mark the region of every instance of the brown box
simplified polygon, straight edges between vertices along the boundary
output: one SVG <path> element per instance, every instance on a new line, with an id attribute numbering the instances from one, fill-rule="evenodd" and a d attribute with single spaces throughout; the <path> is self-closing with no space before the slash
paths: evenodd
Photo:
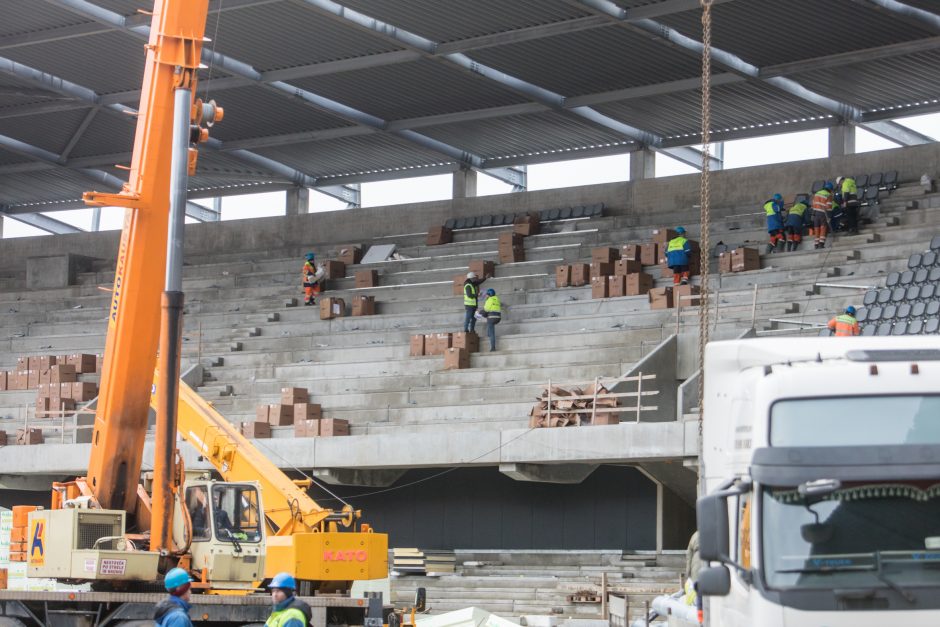
<path id="1" fill-rule="evenodd" d="M 613 264 L 609 262 L 592 262 L 590 265 L 590 275 L 592 279 L 595 277 L 605 277 L 613 274 Z"/>
<path id="2" fill-rule="evenodd" d="M 293 424 L 294 414 L 294 408 L 292 404 L 274 404 L 269 406 L 268 423 L 273 426 L 284 426 Z"/>
<path id="3" fill-rule="evenodd" d="M 463 295 L 463 285 L 466 280 L 466 274 L 461 274 L 453 276 L 453 287 L 452 292 L 454 296 Z"/>
<path id="4" fill-rule="evenodd" d="M 629 244 L 621 247 L 620 256 L 620 260 L 627 260 L 639 262 L 640 258 L 641 246 L 637 244 Z"/>
<path id="5" fill-rule="evenodd" d="M 294 425 L 294 433 L 295 437 L 310 437 L 319 435 L 319 429 L 320 419 L 306 419 L 304 420 L 295 420 Z"/>
<path id="6" fill-rule="evenodd" d="M 327 437 L 340 436 L 348 436 L 350 433 L 348 420 L 330 418 L 332 419 L 321 419 L 319 422 L 319 436 Z"/>
<path id="7" fill-rule="evenodd" d="M 758 250 L 751 248 L 745 248 L 741 247 L 732 251 L 732 271 L 737 272 L 753 270 L 760 268 L 760 259 Z"/>
<path id="8" fill-rule="evenodd" d="M 640 246 L 640 261 L 643 266 L 658 265 L 658 245 L 655 243 L 645 243 Z"/>
<path id="9" fill-rule="evenodd" d="M 96 372 L 97 355 L 92 354 L 72 354 L 67 357 L 66 364 L 74 366 L 76 373 L 92 373 Z"/>
<path id="10" fill-rule="evenodd" d="M 631 274 L 642 272 L 642 264 L 638 261 L 627 259 L 620 259 L 614 263 L 614 275 L 625 276 Z"/>
<path id="11" fill-rule="evenodd" d="M 647 294 L 653 286 L 654 282 L 652 276 L 646 273 L 636 273 L 625 276 L 625 295 L 632 296 Z"/>
<path id="12" fill-rule="evenodd" d="M 555 272 L 555 277 L 556 287 L 568 287 L 571 282 L 571 267 L 567 265 L 557 265 Z"/>
<path id="13" fill-rule="evenodd" d="M 421 356 L 425 355 L 425 335 L 413 335 L 410 339 L 410 350 L 409 355 L 413 357 L 416 356 Z"/>
<path id="14" fill-rule="evenodd" d="M 608 298 L 608 276 L 591 276 L 591 294 L 593 299 Z"/>
<path id="15" fill-rule="evenodd" d="M 428 351 L 426 343 L 426 354 L 435 355 L 443 355 L 448 349 L 452 347 L 453 337 L 452 333 L 438 333 L 432 335 L 432 350 Z"/>
<path id="16" fill-rule="evenodd" d="M 352 265 L 357 264 L 361 261 L 362 255 L 362 248 L 357 245 L 345 245 L 340 247 L 339 253 L 336 259 L 346 265 Z"/>
<path id="17" fill-rule="evenodd" d="M 103 361 L 103 355 L 98 354 L 100 355 L 96 355 L 96 359 L 95 370 L 96 373 L 101 373 L 102 369 Z"/>
<path id="18" fill-rule="evenodd" d="M 24 371 L 20 372 L 18 371 L 11 376 L 12 381 L 8 378 L 8 390 L 25 390 L 29 389 L 28 382 L 28 372 Z"/>
<path id="19" fill-rule="evenodd" d="M 0 391 L 7 391 L 8 371 L 0 371 Z"/>
<path id="20" fill-rule="evenodd" d="M 448 348 L 444 354 L 444 370 L 461 369 L 465 369 L 470 367 L 469 353 L 466 349 L 458 348 Z"/>
<path id="21" fill-rule="evenodd" d="M 426 243 L 429 246 L 433 246 L 447 244 L 453 241 L 453 230 L 443 226 L 436 226 L 430 228 L 428 232 Z"/>
<path id="22" fill-rule="evenodd" d="M 525 252 L 523 247 L 519 246 L 505 251 L 501 249 L 498 254 L 498 259 L 501 264 L 520 262 L 525 261 Z"/>
<path id="23" fill-rule="evenodd" d="M 45 383 L 40 383 L 37 390 L 37 396 L 43 397 L 49 397 L 53 396 L 51 384 L 47 382 Z M 56 387 L 56 395 L 58 395 L 58 384 Z"/>
<path id="24" fill-rule="evenodd" d="M 309 403 L 309 392 L 306 388 L 298 387 L 286 387 L 281 389 L 280 394 L 280 404 L 290 405 L 298 403 Z"/>
<path id="25" fill-rule="evenodd" d="M 452 334 L 451 346 L 454 348 L 460 348 L 464 349 L 469 353 L 474 353 L 479 351 L 479 337 L 476 333 L 460 332 Z"/>
<path id="26" fill-rule="evenodd" d="M 40 387 L 45 384 L 50 384 L 50 371 L 48 367 L 39 369 L 39 383 Z"/>
<path id="27" fill-rule="evenodd" d="M 696 307 L 700 305 L 701 299 L 699 298 L 682 298 L 684 297 L 700 295 L 700 287 L 696 285 L 688 285 L 679 285 L 674 288 L 674 299 L 676 307 Z"/>
<path id="28" fill-rule="evenodd" d="M 589 264 L 577 263 L 570 266 L 571 281 L 570 282 L 571 286 L 579 287 L 587 285 L 590 283 L 591 269 Z"/>
<path id="29" fill-rule="evenodd" d="M 592 263 L 613 263 L 619 260 L 620 256 L 618 249 L 610 247 L 600 247 L 592 249 L 592 254 L 591 259 Z"/>
<path id="30" fill-rule="evenodd" d="M 352 316 L 362 316 L 375 315 L 376 311 L 375 298 L 371 296 L 358 295 L 353 297 L 352 302 Z"/>
<path id="31" fill-rule="evenodd" d="M 700 259 L 694 255 L 690 258 L 689 269 L 690 276 L 698 276 L 701 272 Z M 661 267 L 661 277 L 666 278 L 672 278 L 674 274 L 673 270 L 664 264 L 659 267 Z"/>
<path id="32" fill-rule="evenodd" d="M 345 303 L 343 299 L 332 297 L 326 297 L 320 299 L 320 320 L 327 320 L 345 316 Z"/>
<path id="33" fill-rule="evenodd" d="M 475 260 L 469 263 L 468 268 L 468 272 L 475 272 L 478 278 L 488 279 L 495 276 L 495 265 L 493 261 Z"/>
<path id="34" fill-rule="evenodd" d="M 51 366 L 49 371 L 50 375 L 50 383 L 52 384 L 71 383 L 77 381 L 76 366 L 69 364 L 64 365 L 59 365 Z"/>
<path id="35" fill-rule="evenodd" d="M 435 340 L 434 334 L 424 334 L 424 355 L 428 356 L 435 355 L 434 350 L 436 345 Z"/>
<path id="36" fill-rule="evenodd" d="M 57 363 L 57 357 L 52 355 L 48 355 L 44 356 L 39 356 L 39 366 L 40 370 L 49 368 Z"/>
<path id="37" fill-rule="evenodd" d="M 598 412 L 594 417 L 591 424 L 595 426 L 612 425 L 616 425 L 620 423 L 619 415 L 614 412 Z"/>
<path id="38" fill-rule="evenodd" d="M 648 294 L 651 310 L 673 308 L 674 304 L 672 287 L 662 287 L 649 290 Z"/>
<path id="39" fill-rule="evenodd" d="M 524 236 L 514 232 L 505 232 L 498 235 L 498 247 L 500 250 L 505 249 L 510 249 L 523 245 Z"/>
<path id="40" fill-rule="evenodd" d="M 16 430 L 16 445 L 28 445 L 43 444 L 43 435 L 41 429 L 37 428 L 21 428 Z"/>
<path id="41" fill-rule="evenodd" d="M 52 412 L 51 417 L 57 418 L 65 415 L 61 412 L 73 412 L 76 408 L 76 404 L 74 400 L 55 396 L 50 398 L 49 411 Z"/>
<path id="42" fill-rule="evenodd" d="M 71 398 L 78 402 L 85 402 L 94 399 L 98 394 L 98 385 L 93 382 L 75 382 L 66 384 L 64 383 L 60 385 L 60 393 L 63 398 Z M 69 389 L 67 394 L 65 391 L 66 385 Z"/>
<path id="43" fill-rule="evenodd" d="M 355 288 L 377 287 L 378 283 L 378 270 L 361 270 L 356 272 L 355 273 Z"/>
<path id="44" fill-rule="evenodd" d="M 324 270 L 326 279 L 336 279 L 345 278 L 346 274 L 346 264 L 341 261 L 330 260 L 322 262 L 321 266 Z"/>
<path id="45" fill-rule="evenodd" d="M 612 298 L 617 297 L 621 297 L 626 295 L 625 289 L 626 281 L 626 277 L 622 275 L 608 276 L 608 296 Z"/>
<path id="46" fill-rule="evenodd" d="M 671 229 L 664 228 L 652 230 L 652 242 L 663 245 L 662 247 L 665 248 L 665 244 L 679 235 L 677 232 Z"/>
<path id="47" fill-rule="evenodd" d="M 20 372 L 21 371 L 27 371 L 29 368 L 28 361 L 29 357 L 18 357 L 16 364 L 16 371 Z"/>
<path id="48" fill-rule="evenodd" d="M 40 356 L 31 356 L 27 358 L 28 370 L 39 370 L 39 362 Z"/>
<path id="49" fill-rule="evenodd" d="M 320 404 L 303 402 L 293 404 L 293 419 L 294 425 L 301 421 L 314 420 L 319 420 L 322 416 L 322 408 Z"/>
<path id="50" fill-rule="evenodd" d="M 8 442 L 7 433 L 6 431 L 0 431 L 0 446 L 6 446 Z M 0 585 L 0 590 L 5 589 L 6 586 Z M 0 578 L 0 584 L 3 584 L 2 578 Z M 5 573 L 0 575 L 0 577 L 4 577 Z"/>
<path id="51" fill-rule="evenodd" d="M 513 232 L 525 236 L 534 235 L 539 233 L 539 218 L 537 215 L 527 214 L 528 215 L 517 217 L 514 221 Z"/>
<path id="52" fill-rule="evenodd" d="M 51 401 L 50 397 L 46 396 L 38 396 L 35 402 L 35 413 L 37 417 L 44 417 L 51 408 Z"/>
<path id="53" fill-rule="evenodd" d="M 240 428 L 241 433 L 245 438 L 260 439 L 269 439 L 271 436 L 271 428 L 270 424 L 266 422 L 255 421 L 253 422 L 242 422 Z"/>
<path id="54" fill-rule="evenodd" d="M 732 272 L 732 251 L 726 251 L 719 254 L 719 260 L 718 265 L 719 273 L 728 273 Z"/>
<path id="55" fill-rule="evenodd" d="M 27 373 L 27 385 L 26 389 L 37 389 L 39 384 L 39 370 L 30 369 Z"/>
<path id="56" fill-rule="evenodd" d="M 270 413 L 270 405 L 262 405 L 256 407 L 256 422 L 262 422 L 268 425 Z"/>

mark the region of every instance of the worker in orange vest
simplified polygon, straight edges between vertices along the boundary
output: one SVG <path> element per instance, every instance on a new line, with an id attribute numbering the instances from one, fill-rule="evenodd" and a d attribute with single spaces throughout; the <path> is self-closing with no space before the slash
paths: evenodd
<path id="1" fill-rule="evenodd" d="M 325 274 L 324 269 L 315 263 L 315 257 L 314 253 L 306 253 L 305 260 L 302 271 L 302 281 L 305 297 L 304 302 L 305 306 L 311 306 L 316 304 L 316 298 L 321 291 L 321 282 Z"/>
<path id="2" fill-rule="evenodd" d="M 812 199 L 813 219 L 813 228 L 815 235 L 815 249 L 825 248 L 829 224 L 829 216 L 833 206 L 833 186 L 832 182 L 827 181 L 822 189 L 816 191 Z"/>
<path id="3" fill-rule="evenodd" d="M 852 306 L 848 306 L 845 310 L 844 314 L 838 316 L 829 321 L 828 326 L 830 333 L 838 337 L 845 337 L 856 336 L 860 334 L 860 325 L 855 317 L 856 309 Z"/>

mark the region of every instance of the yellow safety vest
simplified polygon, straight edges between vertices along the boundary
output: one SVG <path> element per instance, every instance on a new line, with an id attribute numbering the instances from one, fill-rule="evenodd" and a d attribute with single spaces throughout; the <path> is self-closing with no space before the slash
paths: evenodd
<path id="1" fill-rule="evenodd" d="M 306 618 L 302 611 L 296 608 L 291 607 L 284 610 L 273 612 L 265 623 L 266 627 L 280 627 L 288 622 L 292 620 L 299 620 L 302 624 L 306 625 Z"/>
<path id="2" fill-rule="evenodd" d="M 490 312 L 501 313 L 501 303 L 498 297 L 494 295 L 487 298 L 484 304 L 484 312 Z"/>
<path id="3" fill-rule="evenodd" d="M 851 177 L 847 177 L 843 179 L 841 186 L 841 190 L 844 197 L 847 194 L 857 194 L 857 185 L 855 180 Z"/>
<path id="4" fill-rule="evenodd" d="M 789 214 L 792 215 L 802 216 L 807 208 L 808 208 L 806 204 L 802 202 L 796 202 L 789 210 Z"/>
<path id="5" fill-rule="evenodd" d="M 477 304 L 479 294 L 477 286 L 470 282 L 466 282 L 464 285 L 464 306 L 471 306 L 475 307 Z"/>
<path id="6" fill-rule="evenodd" d="M 684 250 L 685 244 L 689 241 L 684 236 L 678 236 L 669 241 L 667 249 L 667 252 L 672 252 L 682 250 Z"/>

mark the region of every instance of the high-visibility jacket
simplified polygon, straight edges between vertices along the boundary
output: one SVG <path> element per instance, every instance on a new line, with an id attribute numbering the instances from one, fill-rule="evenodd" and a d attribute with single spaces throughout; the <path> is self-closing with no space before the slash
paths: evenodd
<path id="1" fill-rule="evenodd" d="M 501 319 L 501 303 L 497 295 L 487 297 L 483 309 L 487 319 L 498 321 Z"/>
<path id="2" fill-rule="evenodd" d="M 764 208 L 767 220 L 767 227 L 768 231 L 776 231 L 783 228 L 782 219 L 780 214 L 781 210 L 781 206 L 777 201 L 770 199 L 764 203 L 763 208 Z"/>
<path id="3" fill-rule="evenodd" d="M 848 194 L 857 195 L 857 186 L 856 182 L 853 178 L 849 177 L 845 177 L 842 182 L 841 187 L 841 191 L 844 198 Z"/>
<path id="4" fill-rule="evenodd" d="M 463 288 L 464 298 L 464 305 L 470 307 L 468 306 L 476 307 L 478 303 L 479 291 L 477 284 L 468 278 L 464 284 Z"/>
<path id="5" fill-rule="evenodd" d="M 302 273 L 302 280 L 305 285 L 312 285 L 318 283 L 320 279 L 322 279 L 325 273 L 322 267 L 318 268 L 314 262 L 306 261 L 303 266 Z"/>
<path id="6" fill-rule="evenodd" d="M 856 318 L 848 314 L 842 314 L 829 321 L 828 327 L 837 337 L 856 336 L 860 334 L 860 327 Z"/>
<path id="7" fill-rule="evenodd" d="M 309 606 L 295 597 L 291 596 L 275 606 L 274 610 L 265 623 L 265 627 L 308 627 L 307 613 L 301 608 L 306 608 L 309 613 Z"/>
<path id="8" fill-rule="evenodd" d="M 791 207 L 788 211 L 788 215 L 786 223 L 788 227 L 798 227 L 802 226 L 804 219 L 804 215 L 808 206 L 805 202 L 797 201 Z"/>
<path id="9" fill-rule="evenodd" d="M 689 265 L 689 259 L 691 252 L 691 246 L 687 238 L 681 235 L 669 240 L 666 252 L 667 266 L 672 267 Z"/>
<path id="10" fill-rule="evenodd" d="M 812 207 L 814 211 L 829 212 L 832 207 L 832 193 L 824 188 L 815 193 L 812 200 Z"/>

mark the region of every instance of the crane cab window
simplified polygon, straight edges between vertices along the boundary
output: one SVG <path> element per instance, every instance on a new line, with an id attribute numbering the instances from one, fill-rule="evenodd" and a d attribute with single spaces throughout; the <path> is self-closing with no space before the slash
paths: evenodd
<path id="1" fill-rule="evenodd" d="M 208 499 L 208 491 L 206 486 L 195 486 L 186 489 L 186 506 L 191 520 L 192 528 L 193 541 L 204 541 L 210 538 Z"/>
<path id="2" fill-rule="evenodd" d="M 213 485 L 212 492 L 213 503 L 212 512 L 215 534 L 218 540 L 255 543 L 261 541 L 261 532 L 259 510 L 258 506 L 259 500 L 257 488 L 249 485 L 217 485 Z"/>

